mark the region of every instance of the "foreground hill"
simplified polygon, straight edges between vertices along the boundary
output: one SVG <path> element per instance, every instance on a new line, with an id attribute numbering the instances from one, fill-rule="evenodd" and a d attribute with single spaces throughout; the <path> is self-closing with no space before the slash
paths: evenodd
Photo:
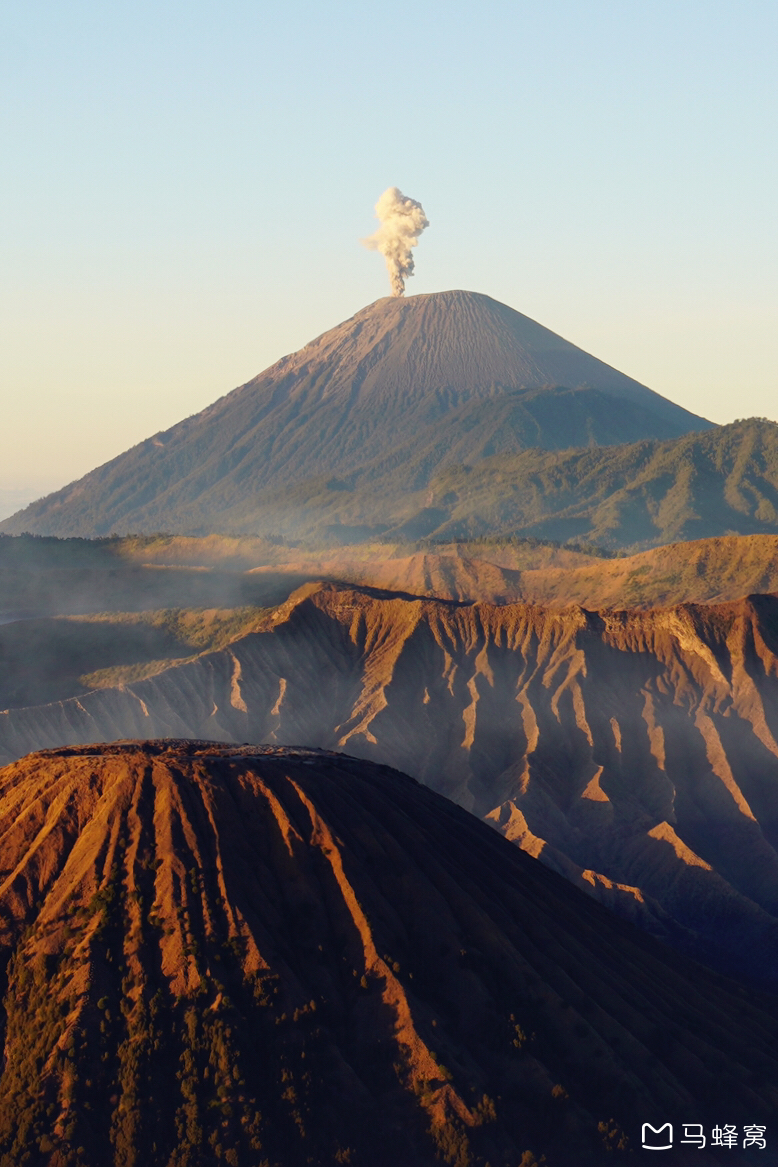
<path id="1" fill-rule="evenodd" d="M 57 1167 L 188 1167 L 397 1166 L 526 1167 L 544 1155 L 548 1167 L 595 1167 L 638 1148 L 643 1121 L 728 1123 L 769 1125 L 778 1110 L 777 1027 L 771 1001 L 736 988 L 635 932 L 445 799 L 384 767 L 327 753 L 167 741 L 94 746 L 33 755 L 0 772 L 0 894 L 5 1054 L 0 1081 L 0 1164 Z M 694 1150 L 694 1163 L 751 1163 L 748 1153 L 737 1148 L 722 1153 Z"/>
<path id="2" fill-rule="evenodd" d="M 631 442 L 643 438 L 670 438 L 711 425 L 606 365 L 535 322 L 486 296 L 453 290 L 430 295 L 379 300 L 196 415 L 138 445 L 72 485 L 26 508 L 0 525 L 5 532 L 94 536 L 117 532 L 300 531 L 306 527 L 306 510 L 288 489 L 317 480 L 302 493 L 351 491 L 353 474 L 385 501 L 424 489 L 437 468 L 451 461 L 470 463 L 492 454 L 536 447 L 552 450 L 578 445 Z"/>
<path id="3" fill-rule="evenodd" d="M 655 934 L 730 973 L 766 984 L 778 983 L 778 599 L 764 596 L 727 604 L 635 612 L 592 613 L 580 608 L 557 610 L 522 605 L 463 605 L 311 584 L 226 647 L 137 679 L 116 669 L 101 687 L 72 699 L 0 713 L 0 757 L 9 760 L 43 747 L 122 737 L 180 736 L 306 744 L 338 749 L 397 766 L 487 820 L 523 848 Z"/>

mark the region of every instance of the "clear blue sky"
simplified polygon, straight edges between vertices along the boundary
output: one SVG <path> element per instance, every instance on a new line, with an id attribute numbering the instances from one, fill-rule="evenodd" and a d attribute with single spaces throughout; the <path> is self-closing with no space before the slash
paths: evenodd
<path id="1" fill-rule="evenodd" d="M 7 0 L 0 11 L 0 118 L 2 249 L 0 272 L 0 489 L 44 489 L 64 484 L 150 434 L 187 416 L 388 291 L 382 259 L 357 242 L 374 229 L 373 203 L 389 184 L 421 201 L 432 224 L 419 244 L 410 293 L 462 287 L 501 299 L 667 396 L 717 421 L 755 414 L 778 417 L 778 232 L 776 228 L 778 4 L 773 0 L 488 0 L 397 4 L 174 0 L 101 1 Z"/>

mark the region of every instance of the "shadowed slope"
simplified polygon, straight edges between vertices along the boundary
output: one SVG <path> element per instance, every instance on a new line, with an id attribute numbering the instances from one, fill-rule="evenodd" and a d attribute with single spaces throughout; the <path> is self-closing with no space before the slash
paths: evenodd
<path id="1" fill-rule="evenodd" d="M 258 531 L 257 507 L 283 512 L 290 499 L 273 499 L 273 493 L 318 476 L 347 475 L 370 463 L 364 479 L 380 484 L 384 498 L 422 489 L 443 460 L 475 460 L 499 451 L 514 452 L 533 445 L 554 449 L 589 443 L 629 442 L 646 437 L 669 438 L 710 425 L 589 355 L 519 313 L 481 294 L 455 291 L 415 297 L 381 299 L 194 416 L 144 442 L 81 479 L 0 524 L 0 531 L 92 536 L 117 531 Z M 262 530 L 279 530 L 279 526 L 263 518 Z M 305 522 L 299 513 L 288 523 Z"/>
<path id="2" fill-rule="evenodd" d="M 237 1167 L 350 1164 L 354 1167 L 515 1166 L 527 1149 L 546 1153 L 549 1167 L 594 1166 L 638 1142 L 642 1121 L 719 1121 L 770 1123 L 778 1108 L 777 1024 L 761 1002 L 640 936 L 455 806 L 397 772 L 333 754 L 170 742 L 114 744 L 33 755 L 0 772 L 0 931 L 7 968 L 5 1059 L 0 1085 L 0 1165 L 198 1167 L 221 1162 Z M 695 1164 L 718 1161 L 695 1151 Z M 743 1162 L 737 1149 L 725 1161 Z"/>
<path id="3" fill-rule="evenodd" d="M 0 754 L 9 760 L 37 748 L 89 740 L 165 735 L 307 744 L 339 749 L 400 767 L 489 821 L 517 843 L 648 929 L 721 968 L 759 981 L 775 983 L 778 952 L 778 600 L 766 596 L 718 606 L 594 614 L 581 609 L 552 610 L 522 605 L 460 605 L 309 584 L 252 633 L 224 648 L 150 677 L 45 706 L 0 712 Z"/>

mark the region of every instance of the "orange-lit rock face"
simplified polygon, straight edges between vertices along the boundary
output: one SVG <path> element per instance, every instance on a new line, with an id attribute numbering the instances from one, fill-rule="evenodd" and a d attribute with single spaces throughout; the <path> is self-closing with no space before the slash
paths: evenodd
<path id="1" fill-rule="evenodd" d="M 347 1162 L 372 1167 L 456 1161 L 514 1167 L 529 1148 L 553 1167 L 596 1164 L 626 1136 L 634 1148 L 645 1116 L 717 1122 L 722 1105 L 732 1121 L 761 1121 L 778 1106 L 777 1025 L 755 994 L 742 993 L 622 923 L 450 802 L 386 767 L 316 751 L 222 747 L 214 743 L 169 741 L 75 748 L 30 756 L 0 771 L 0 950 L 7 964 L 5 1058 L 0 1084 L 0 1162 L 78 1163 L 94 1167 L 142 1162 L 154 1167 L 221 1161 L 243 1167 Z"/>
<path id="2" fill-rule="evenodd" d="M 299 592 L 255 634 L 147 680 L 34 709 L 13 710 L 0 716 L 0 744 L 6 758 L 69 742 L 169 735 L 322 746 L 396 765 L 488 821 L 529 851 L 659 935 L 736 974 L 769 980 L 778 964 L 778 799 L 778 685 L 778 601 L 765 597 L 718 606 L 596 615 L 577 608 L 553 610 L 522 605 L 464 606 L 310 584 Z"/>

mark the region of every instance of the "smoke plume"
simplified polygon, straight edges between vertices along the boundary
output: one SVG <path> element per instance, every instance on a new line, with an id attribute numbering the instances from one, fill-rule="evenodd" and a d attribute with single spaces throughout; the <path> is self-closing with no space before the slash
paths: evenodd
<path id="1" fill-rule="evenodd" d="M 362 241 L 367 248 L 380 252 L 385 257 L 393 296 L 403 296 L 405 289 L 405 280 L 414 273 L 412 250 L 417 244 L 419 236 L 429 223 L 420 203 L 406 196 L 396 187 L 390 187 L 380 197 L 375 207 L 376 216 L 381 225 L 373 235 Z"/>

